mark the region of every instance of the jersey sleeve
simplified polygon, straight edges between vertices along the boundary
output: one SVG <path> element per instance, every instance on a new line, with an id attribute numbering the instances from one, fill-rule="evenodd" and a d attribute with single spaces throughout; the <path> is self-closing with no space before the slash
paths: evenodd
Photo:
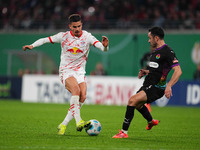
<path id="1" fill-rule="evenodd" d="M 56 43 L 61 43 L 62 35 L 63 37 L 63 32 L 60 32 L 52 36 L 48 37 L 50 42 L 53 44 Z"/>
<path id="2" fill-rule="evenodd" d="M 48 38 L 47 37 L 45 38 L 41 38 L 36 41 L 30 45 L 34 46 L 32 47 L 38 47 L 46 43 L 50 43 Z"/>
<path id="3" fill-rule="evenodd" d="M 178 66 L 179 64 L 179 62 L 173 50 L 169 50 L 167 53 L 167 60 L 171 67 L 172 69 L 174 66 Z"/>
<path id="4" fill-rule="evenodd" d="M 108 51 L 109 48 L 108 47 L 104 47 L 102 43 L 98 40 L 90 33 L 89 32 L 89 37 L 90 45 L 92 45 L 97 48 L 101 50 L 102 51 Z"/>
<path id="5" fill-rule="evenodd" d="M 93 45 L 95 48 L 95 44 L 99 42 L 100 42 L 97 38 L 96 40 L 96 36 L 95 38 L 91 33 L 88 33 L 88 37 L 90 45 Z"/>
<path id="6" fill-rule="evenodd" d="M 53 43 L 54 45 L 54 42 L 59 43 L 61 40 L 63 33 L 61 32 L 57 34 L 52 36 L 38 39 L 38 40 L 31 44 L 33 47 L 38 47 L 46 43 Z"/>

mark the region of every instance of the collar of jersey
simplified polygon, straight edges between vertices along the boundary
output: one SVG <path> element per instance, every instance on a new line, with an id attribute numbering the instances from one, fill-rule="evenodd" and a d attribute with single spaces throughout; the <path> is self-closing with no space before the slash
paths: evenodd
<path id="1" fill-rule="evenodd" d="M 168 44 L 164 44 L 164 45 L 154 50 L 156 51 L 161 49 Z"/>
<path id="2" fill-rule="evenodd" d="M 70 34 L 75 38 L 77 37 L 73 35 L 72 31 L 70 31 Z M 80 38 L 82 36 L 83 32 L 81 30 L 81 35 L 78 37 L 76 38 Z"/>

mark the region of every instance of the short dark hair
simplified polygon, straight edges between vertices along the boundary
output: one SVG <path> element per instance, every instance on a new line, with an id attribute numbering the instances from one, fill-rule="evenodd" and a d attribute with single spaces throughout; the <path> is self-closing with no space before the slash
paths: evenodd
<path id="1" fill-rule="evenodd" d="M 153 37 L 157 36 L 161 39 L 164 39 L 164 30 L 160 27 L 155 26 L 155 27 L 150 28 L 149 31 L 150 33 L 151 31 L 152 36 L 155 36 Z"/>
<path id="2" fill-rule="evenodd" d="M 81 16 L 78 14 L 73 14 L 69 16 L 68 19 L 68 20 L 71 25 L 72 22 L 76 22 L 81 21 Z"/>

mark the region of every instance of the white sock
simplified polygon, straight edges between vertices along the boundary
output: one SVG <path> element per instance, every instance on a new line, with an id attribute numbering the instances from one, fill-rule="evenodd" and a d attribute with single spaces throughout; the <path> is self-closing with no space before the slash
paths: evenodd
<path id="1" fill-rule="evenodd" d="M 76 95 L 77 96 L 72 96 L 70 100 L 70 104 L 72 107 L 71 112 L 72 110 L 72 115 L 74 116 L 76 123 L 76 124 L 81 120 L 82 120 L 80 115 L 80 111 L 79 100 L 80 97 Z"/>
<path id="2" fill-rule="evenodd" d="M 74 117 L 71 110 L 72 108 L 71 104 L 70 107 L 66 116 L 62 123 L 63 125 L 67 126 L 68 124 Z"/>
<path id="3" fill-rule="evenodd" d="M 72 113 L 72 105 L 70 105 L 70 107 L 66 116 L 62 123 L 63 125 L 67 126 L 68 124 L 74 117 Z M 79 102 L 79 103 L 80 109 L 84 103 Z"/>

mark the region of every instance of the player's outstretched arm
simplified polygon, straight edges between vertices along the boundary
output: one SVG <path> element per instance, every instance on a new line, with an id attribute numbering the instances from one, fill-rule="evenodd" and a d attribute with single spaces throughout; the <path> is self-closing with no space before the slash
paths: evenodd
<path id="1" fill-rule="evenodd" d="M 102 42 L 97 42 L 95 45 L 96 48 L 100 49 L 100 50 L 105 52 L 109 50 L 109 46 L 107 45 L 109 45 L 109 41 L 107 37 L 106 36 L 102 36 Z"/>
<path id="2" fill-rule="evenodd" d="M 167 84 L 165 91 L 165 96 L 169 99 L 172 95 L 172 89 L 171 89 L 174 84 L 178 81 L 182 73 L 181 67 L 179 65 L 177 66 L 176 66 L 172 68 L 174 71 L 174 72 L 170 80 Z"/>
<path id="3" fill-rule="evenodd" d="M 26 49 L 30 49 L 29 50 L 33 49 L 33 46 L 31 45 L 25 45 L 24 47 L 23 45 L 23 50 L 26 51 Z"/>
<path id="4" fill-rule="evenodd" d="M 30 50 L 36 47 L 38 47 L 46 43 L 50 43 L 52 41 L 48 40 L 50 39 L 46 37 L 47 38 L 43 38 L 39 39 L 32 44 L 31 45 L 27 45 L 23 46 L 23 50 L 26 51 L 26 49 L 30 49 Z"/>

